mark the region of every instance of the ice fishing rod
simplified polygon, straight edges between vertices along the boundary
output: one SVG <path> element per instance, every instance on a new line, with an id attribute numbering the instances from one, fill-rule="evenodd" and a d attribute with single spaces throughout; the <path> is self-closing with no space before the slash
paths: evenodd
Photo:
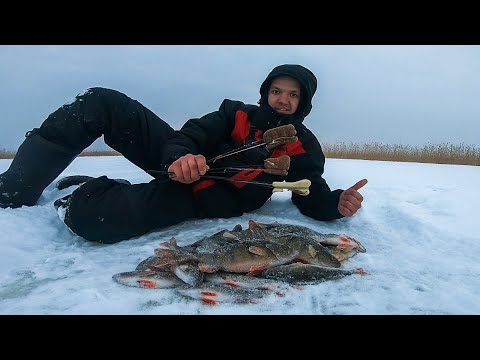
<path id="1" fill-rule="evenodd" d="M 264 160 L 263 168 L 258 165 L 241 166 L 237 167 L 233 166 L 223 167 L 218 167 L 210 168 L 208 171 L 209 174 L 213 174 L 243 171 L 255 171 L 262 170 L 267 174 L 284 176 L 288 175 L 288 171 L 290 166 L 290 157 L 287 155 L 283 155 L 276 158 L 269 158 Z"/>
<path id="2" fill-rule="evenodd" d="M 211 174 L 213 173 L 220 174 L 229 172 L 248 171 L 257 171 L 261 170 L 268 174 L 275 175 L 284 176 L 288 175 L 288 171 L 290 166 L 290 157 L 287 155 L 283 155 L 276 158 L 269 158 L 264 160 L 264 164 L 263 168 L 258 165 L 253 165 L 241 167 L 232 167 L 234 166 L 227 167 L 211 168 L 207 171 Z M 167 175 L 170 177 L 174 176 L 176 174 L 173 172 L 169 172 L 165 170 L 148 170 L 146 171 L 152 175 L 156 174 Z"/>
<path id="3" fill-rule="evenodd" d="M 268 130 L 264 132 L 262 139 L 251 143 L 246 144 L 242 146 L 219 155 L 207 160 L 207 164 L 213 163 L 218 160 L 233 155 L 255 148 L 262 146 L 266 146 L 269 150 L 281 145 L 294 142 L 298 139 L 296 135 L 296 131 L 295 127 L 291 124 L 287 124 L 274 128 Z"/>
<path id="4" fill-rule="evenodd" d="M 304 179 L 293 182 L 279 181 L 275 181 L 271 183 L 267 183 L 250 180 L 246 180 L 231 178 L 227 178 L 218 176 L 210 175 L 205 175 L 200 178 L 215 179 L 244 183 L 262 186 L 268 187 L 273 189 L 273 192 L 283 192 L 283 190 L 289 190 L 293 191 L 297 194 L 302 196 L 306 196 L 310 194 L 309 188 L 311 184 L 311 181 L 307 179 Z"/>
<path id="5" fill-rule="evenodd" d="M 279 181 L 275 181 L 271 183 L 262 182 L 251 180 L 238 179 L 226 177 L 215 175 L 203 175 L 199 178 L 206 179 L 212 179 L 228 181 L 233 182 L 237 182 L 262 186 L 272 188 L 274 192 L 281 192 L 284 190 L 289 190 L 293 191 L 299 195 L 306 196 L 310 194 L 309 188 L 311 184 L 311 181 L 307 179 L 304 179 L 293 182 Z M 153 174 L 158 174 L 169 175 L 170 179 L 174 179 L 175 175 L 174 173 L 165 171 L 157 170 L 149 170 L 148 173 Z"/>

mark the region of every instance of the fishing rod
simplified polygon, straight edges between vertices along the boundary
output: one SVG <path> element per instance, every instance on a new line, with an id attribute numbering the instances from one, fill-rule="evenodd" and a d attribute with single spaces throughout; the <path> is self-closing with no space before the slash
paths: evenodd
<path id="1" fill-rule="evenodd" d="M 232 166 L 228 167 L 211 168 L 207 171 L 210 173 L 222 173 L 244 171 L 256 171 L 261 170 L 269 174 L 276 175 L 284 176 L 288 175 L 288 171 L 290 166 L 290 157 L 287 155 L 283 155 L 276 158 L 269 158 L 264 160 L 264 166 L 263 168 L 257 165 L 242 166 L 236 167 Z M 176 174 L 173 172 L 169 172 L 165 170 L 147 170 L 148 173 L 152 174 L 157 174 L 168 175 L 170 178 Z"/>
<path id="2" fill-rule="evenodd" d="M 293 182 L 279 181 L 275 181 L 271 183 L 261 182 L 252 180 L 238 179 L 214 175 L 202 175 L 201 178 L 204 179 L 212 179 L 243 183 L 250 184 L 272 188 L 274 192 L 281 192 L 284 190 L 289 190 L 293 191 L 299 195 L 306 196 L 310 194 L 309 188 L 311 184 L 311 181 L 307 179 L 304 179 Z M 151 174 L 160 173 L 165 175 L 168 174 L 170 179 L 174 179 L 175 173 L 158 170 L 150 170 L 146 172 Z"/>
<path id="3" fill-rule="evenodd" d="M 266 146 L 270 150 L 280 145 L 294 142 L 299 139 L 296 135 L 296 131 L 295 127 L 291 124 L 287 124 L 274 128 L 268 130 L 264 132 L 262 139 L 251 143 L 246 144 L 242 146 L 219 155 L 207 160 L 207 164 L 212 163 L 220 159 L 230 156 L 255 148 L 262 146 Z"/>
<path id="4" fill-rule="evenodd" d="M 266 183 L 257 181 L 249 180 L 245 180 L 232 178 L 228 178 L 217 176 L 205 175 L 200 178 L 215 179 L 245 183 L 250 184 L 268 187 L 273 189 L 273 192 L 283 192 L 283 190 L 290 190 L 302 196 L 306 196 L 310 194 L 309 188 L 311 184 L 311 181 L 307 179 L 304 179 L 293 182 L 279 181 L 275 181 L 271 183 Z"/>
<path id="5" fill-rule="evenodd" d="M 266 173 L 273 175 L 277 175 L 284 176 L 288 175 L 288 171 L 290 166 L 290 157 L 287 155 L 283 155 L 276 158 L 269 158 L 264 160 L 264 164 L 263 168 L 257 165 L 252 165 L 241 167 L 227 166 L 229 167 L 217 167 L 211 168 L 207 171 L 211 174 L 214 173 L 221 173 L 234 172 L 247 170 L 253 171 L 257 170 L 262 170 Z"/>
<path id="6" fill-rule="evenodd" d="M 258 168 L 252 167 L 229 167 L 227 168 L 220 168 L 210 169 L 207 174 L 213 174 L 215 175 L 231 173 L 237 173 L 240 171 L 252 172 L 255 171 L 261 171 L 272 175 L 285 176 L 289 174 L 286 170 L 276 169 L 267 169 L 259 167 Z"/>

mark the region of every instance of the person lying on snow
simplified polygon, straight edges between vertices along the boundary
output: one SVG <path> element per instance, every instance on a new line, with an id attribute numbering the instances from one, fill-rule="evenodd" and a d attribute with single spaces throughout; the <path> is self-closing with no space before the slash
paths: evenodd
<path id="1" fill-rule="evenodd" d="M 348 189 L 331 190 L 323 178 L 325 158 L 319 141 L 303 122 L 312 109 L 312 99 L 317 88 L 317 79 L 310 70 L 300 65 L 285 64 L 275 67 L 261 84 L 259 106 L 228 99 L 223 100 L 218 110 L 186 122 L 180 130 L 176 130 L 139 102 L 118 91 L 100 87 L 90 88 L 77 96 L 73 102 L 62 106 L 51 114 L 40 126 L 27 133 L 8 170 L 0 175 L 0 208 L 34 206 L 45 188 L 87 147 L 103 134 L 105 143 L 136 165 L 151 174 L 153 170 L 163 174 L 147 183 L 131 184 L 127 180 L 110 179 L 105 176 L 87 179 L 69 195 L 54 202 L 65 223 L 75 234 L 88 240 L 104 243 L 114 243 L 195 218 L 223 218 L 236 217 L 259 208 L 272 196 L 272 188 L 248 182 L 271 183 L 277 181 L 294 182 L 305 178 L 311 181 L 308 194 L 292 191 L 292 201 L 304 215 L 323 222 L 352 216 L 360 209 L 363 198 L 358 190 L 368 182 L 364 178 Z M 274 147 L 260 146 L 229 156 L 216 159 L 218 155 L 260 140 L 267 130 L 292 124 L 296 133 L 295 141 Z M 276 175 L 261 169 L 266 159 L 274 159 L 286 155 L 290 157 L 288 174 Z M 227 176 L 233 181 L 208 178 L 213 169 L 238 169 Z"/>

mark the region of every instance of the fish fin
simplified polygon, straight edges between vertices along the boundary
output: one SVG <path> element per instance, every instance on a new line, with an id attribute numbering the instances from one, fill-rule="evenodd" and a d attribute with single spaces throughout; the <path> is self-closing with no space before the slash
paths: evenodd
<path id="1" fill-rule="evenodd" d="M 149 269 L 150 268 L 164 268 L 171 265 L 176 262 L 174 251 L 169 249 L 155 249 L 154 252 L 157 257 L 154 262 L 148 264 Z"/>
<path id="2" fill-rule="evenodd" d="M 273 252 L 267 248 L 263 246 L 262 246 L 253 245 L 248 248 L 249 252 L 250 252 L 256 255 L 263 256 L 268 256 Z"/>
<path id="3" fill-rule="evenodd" d="M 293 284 L 292 283 L 291 288 L 299 291 L 303 291 L 304 290 L 304 286 L 296 284 Z"/>
<path id="4" fill-rule="evenodd" d="M 177 244 L 176 239 L 177 238 L 173 237 L 168 241 L 166 241 L 159 243 L 160 248 L 163 249 L 174 249 L 178 247 Z"/>
<path id="5" fill-rule="evenodd" d="M 171 267 L 170 261 L 163 259 L 162 260 L 154 262 L 151 263 L 146 265 L 149 270 L 154 271 L 164 270 L 165 271 L 170 271 L 170 267 Z"/>
<path id="6" fill-rule="evenodd" d="M 294 262 L 296 262 L 304 264 L 310 264 L 312 263 L 306 260 L 307 259 L 302 258 L 298 257 L 300 258 L 296 258 L 295 257 Z"/>
<path id="7" fill-rule="evenodd" d="M 332 251 L 331 254 L 340 262 L 341 262 L 349 258 L 350 256 L 347 254 L 341 251 Z"/>
<path id="8" fill-rule="evenodd" d="M 364 268 L 358 267 L 360 268 L 356 268 L 354 271 L 355 274 L 364 275 L 368 275 L 370 274 L 363 269 Z"/>
<path id="9" fill-rule="evenodd" d="M 215 300 L 208 298 L 201 297 L 200 300 L 203 304 L 215 306 L 215 305 L 219 305 L 218 304 Z"/>
<path id="10" fill-rule="evenodd" d="M 202 290 L 199 295 L 199 300 L 203 303 L 209 305 L 217 305 L 218 303 L 216 299 L 218 299 L 219 296 L 217 292 L 209 290 L 208 291 Z"/>
<path id="11" fill-rule="evenodd" d="M 223 238 L 234 239 L 238 239 L 238 237 L 230 232 L 229 231 L 225 231 L 222 235 Z"/>
<path id="12" fill-rule="evenodd" d="M 170 249 L 171 247 L 171 246 L 170 242 L 166 241 L 162 242 L 158 244 L 160 247 L 160 249 Z"/>
<path id="13" fill-rule="evenodd" d="M 204 263 L 199 263 L 198 266 L 201 272 L 208 273 L 214 273 L 220 270 L 216 267 L 212 265 Z"/>
<path id="14" fill-rule="evenodd" d="M 238 224 L 230 231 L 235 232 L 239 232 L 243 231 L 242 225 L 240 224 Z"/>
<path id="15" fill-rule="evenodd" d="M 313 258 L 316 258 L 317 252 L 317 251 L 313 246 L 309 244 L 308 247 L 308 251 L 309 255 Z"/>
<path id="16" fill-rule="evenodd" d="M 265 263 L 265 264 L 252 265 L 249 269 L 249 272 L 245 275 L 250 276 L 255 276 L 259 274 L 269 267 L 269 265 Z"/>
<path id="17" fill-rule="evenodd" d="M 253 220 L 249 220 L 248 224 L 249 226 L 247 227 L 251 230 L 259 228 L 261 228 L 260 225 Z"/>
<path id="18" fill-rule="evenodd" d="M 158 285 L 156 281 L 148 279 L 138 279 L 136 280 L 139 286 L 139 287 L 153 289 L 158 287 Z"/>

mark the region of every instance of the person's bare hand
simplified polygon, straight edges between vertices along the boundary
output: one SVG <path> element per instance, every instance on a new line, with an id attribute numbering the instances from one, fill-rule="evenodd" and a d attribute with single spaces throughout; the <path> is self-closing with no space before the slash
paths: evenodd
<path id="1" fill-rule="evenodd" d="M 206 158 L 202 155 L 196 155 L 188 154 L 181 157 L 175 161 L 168 167 L 168 171 L 172 180 L 178 181 L 182 183 L 188 184 L 199 180 L 200 176 L 204 175 L 209 168 L 209 167 L 206 163 Z"/>
<path id="2" fill-rule="evenodd" d="M 368 183 L 368 179 L 362 179 L 354 185 L 341 193 L 339 200 L 338 206 L 338 210 L 343 216 L 348 217 L 352 216 L 361 208 L 361 204 L 363 200 L 363 196 L 357 191 Z"/>

